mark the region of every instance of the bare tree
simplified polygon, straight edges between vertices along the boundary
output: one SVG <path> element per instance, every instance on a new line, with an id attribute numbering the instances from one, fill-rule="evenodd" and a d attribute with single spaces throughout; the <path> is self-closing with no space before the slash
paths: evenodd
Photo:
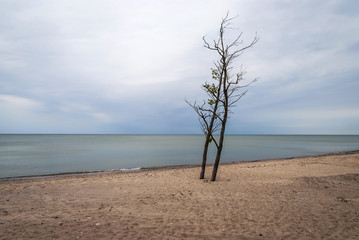
<path id="1" fill-rule="evenodd" d="M 196 112 L 198 115 L 202 130 L 206 137 L 203 154 L 201 174 L 200 179 L 204 178 L 207 155 L 209 143 L 212 141 L 216 144 L 217 151 L 212 174 L 211 181 L 215 181 L 223 148 L 226 126 L 230 112 L 230 109 L 234 107 L 237 102 L 248 92 L 240 90 L 247 87 L 257 80 L 256 78 L 247 84 L 241 85 L 245 73 L 241 67 L 240 71 L 234 74 L 232 73 L 233 69 L 232 65 L 234 60 L 240 56 L 246 49 L 250 48 L 258 42 L 259 39 L 256 35 L 249 44 L 243 46 L 243 42 L 241 39 L 243 32 L 240 33 L 233 41 L 228 44 L 225 39 L 225 33 L 230 27 L 231 22 L 234 18 L 229 18 L 229 13 L 227 13 L 226 17 L 222 19 L 219 31 L 219 38 L 211 44 L 206 41 L 205 37 L 203 37 L 204 47 L 215 52 L 219 55 L 219 60 L 214 63 L 215 67 L 212 71 L 212 77 L 216 82 L 218 84 L 210 84 L 206 82 L 203 86 L 209 97 L 208 101 L 203 101 L 202 106 L 196 103 L 192 104 L 187 101 Z M 212 134 L 220 130 L 219 140 L 217 141 Z"/>

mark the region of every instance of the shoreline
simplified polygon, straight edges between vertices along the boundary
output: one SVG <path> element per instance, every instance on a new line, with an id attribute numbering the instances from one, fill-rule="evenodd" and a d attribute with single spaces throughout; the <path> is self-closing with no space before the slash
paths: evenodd
<path id="1" fill-rule="evenodd" d="M 48 179 L 66 177 L 78 177 L 94 175 L 119 174 L 136 173 L 152 171 L 169 170 L 184 169 L 193 168 L 197 168 L 201 166 L 201 164 L 183 164 L 179 165 L 154 166 L 148 167 L 140 167 L 124 169 L 92 170 L 94 171 L 84 171 L 64 172 L 48 174 L 41 174 L 37 175 L 21 176 L 8 177 L 0 178 L 0 182 L 15 181 L 19 181 L 37 179 Z M 359 150 L 353 150 L 349 151 L 344 151 L 328 153 L 321 154 L 315 155 L 307 155 L 291 157 L 262 159 L 256 160 L 223 162 L 219 165 L 228 165 L 248 163 L 268 162 L 273 161 L 284 161 L 292 159 L 311 158 L 330 156 L 336 156 L 345 155 L 358 154 Z M 207 167 L 210 167 L 214 164 L 207 164 Z"/>
<path id="2" fill-rule="evenodd" d="M 199 179 L 200 167 L 160 168 L 121 174 L 85 174 L 0 182 L 0 239 L 172 239 L 333 239 L 359 239 L 359 151 L 351 151 L 324 155 L 283 159 L 222 164 L 215 182 L 208 181 L 213 167 L 208 166 L 204 180 Z"/>

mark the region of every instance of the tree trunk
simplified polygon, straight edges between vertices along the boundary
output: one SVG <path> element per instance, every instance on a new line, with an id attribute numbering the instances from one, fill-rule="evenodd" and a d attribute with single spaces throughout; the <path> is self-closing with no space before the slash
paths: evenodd
<path id="1" fill-rule="evenodd" d="M 217 173 L 220 160 L 221 156 L 221 151 L 222 153 L 224 139 L 225 127 L 225 122 L 222 126 L 220 137 L 219 144 L 217 150 L 217 152 L 213 168 L 212 174 L 211 181 L 215 181 Z"/>
<path id="2" fill-rule="evenodd" d="M 217 173 L 220 160 L 222 150 L 223 146 L 220 146 L 217 151 L 215 162 L 213 168 L 211 179 L 211 181 L 215 181 L 216 179 L 216 177 Z"/>
<path id="3" fill-rule="evenodd" d="M 209 144 L 210 135 L 208 135 L 207 134 L 205 143 L 204 147 L 202 163 L 200 177 L 200 179 L 204 179 L 205 173 L 206 164 L 208 148 Z"/>

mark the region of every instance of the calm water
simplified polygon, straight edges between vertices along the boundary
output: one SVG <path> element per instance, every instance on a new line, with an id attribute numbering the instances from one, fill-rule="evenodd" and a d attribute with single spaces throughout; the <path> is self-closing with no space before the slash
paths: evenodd
<path id="1" fill-rule="evenodd" d="M 102 170 L 172 165 L 191 164 L 200 164 L 204 137 L 200 135 L 0 135 L 0 178 L 60 173 L 69 172 Z M 221 162 L 243 161 L 311 155 L 343 151 L 359 150 L 359 136 L 337 136 L 282 135 L 226 135 L 225 145 Z M 211 148 L 209 162 L 213 162 L 215 148 Z"/>

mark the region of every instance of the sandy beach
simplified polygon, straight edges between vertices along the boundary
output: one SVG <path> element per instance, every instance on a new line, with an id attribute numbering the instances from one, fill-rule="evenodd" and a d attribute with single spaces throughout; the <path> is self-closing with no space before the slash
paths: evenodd
<path id="1" fill-rule="evenodd" d="M 200 168 L 163 169 L 133 173 L 117 173 L 86 175 L 62 176 L 6 181 L 0 182 L 0 239 L 359 239 L 359 152 L 322 156 L 220 165 L 216 182 L 209 181 L 211 166 L 207 168 L 206 180 L 198 179 Z"/>

